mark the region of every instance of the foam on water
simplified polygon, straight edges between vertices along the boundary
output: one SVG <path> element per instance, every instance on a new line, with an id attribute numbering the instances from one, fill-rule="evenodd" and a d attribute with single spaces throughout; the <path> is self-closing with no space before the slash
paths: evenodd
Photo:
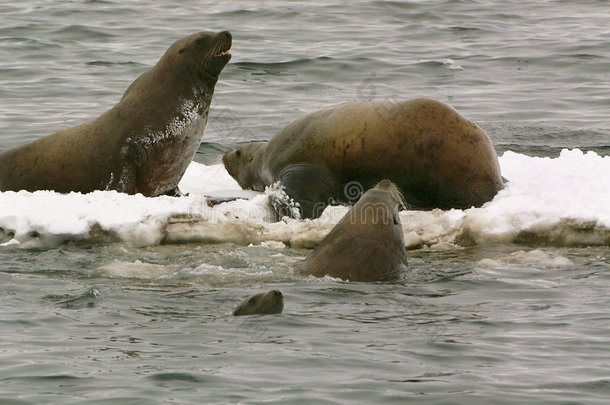
<path id="1" fill-rule="evenodd" d="M 79 193 L 61 194 L 49 191 L 0 193 L 0 241 L 4 247 L 52 246 L 68 241 L 119 241 L 138 246 L 150 246 L 162 243 L 207 242 L 232 242 L 245 245 L 262 243 L 273 246 L 314 247 L 346 213 L 348 207 L 329 207 L 317 220 L 270 222 L 273 215 L 267 194 L 242 191 L 221 165 L 191 163 L 179 187 L 190 195 L 178 198 L 172 197 L 147 198 L 141 195 L 130 196 L 112 191 L 99 191 L 84 195 Z M 564 246 L 569 245 L 609 245 L 610 239 L 610 157 L 574 150 L 563 150 L 558 158 L 540 158 L 509 152 L 500 157 L 502 173 L 510 182 L 493 200 L 482 207 L 463 210 L 404 211 L 400 214 L 407 248 L 427 247 L 441 249 L 477 244 L 523 242 L 538 245 Z M 210 207 L 204 195 L 220 197 L 230 195 L 244 198 Z"/>
<path id="2" fill-rule="evenodd" d="M 157 264 L 143 262 L 139 260 L 135 260 L 134 262 L 130 262 L 115 260 L 110 263 L 98 267 L 98 270 L 111 277 L 127 278 L 154 279 L 160 278 L 168 275 L 174 273 L 174 270 L 168 267 Z"/>
<path id="3" fill-rule="evenodd" d="M 546 268 L 559 268 L 572 265 L 572 261 L 565 257 L 561 256 L 552 256 L 542 250 L 537 249 L 526 252 L 522 250 L 510 254 L 504 257 L 493 259 L 486 258 L 479 261 L 478 263 L 478 267 L 483 268 L 502 268 L 523 267 Z"/>

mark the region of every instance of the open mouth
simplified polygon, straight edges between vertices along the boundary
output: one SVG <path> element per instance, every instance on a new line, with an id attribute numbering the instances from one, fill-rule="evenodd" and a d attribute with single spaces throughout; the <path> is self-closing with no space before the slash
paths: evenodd
<path id="1" fill-rule="evenodd" d="M 231 48 L 232 42 L 230 39 L 227 41 L 223 41 L 218 47 L 219 49 L 215 52 L 214 56 L 217 57 L 230 56 L 229 49 Z"/>
<path id="2" fill-rule="evenodd" d="M 222 50 L 215 54 L 214 56 L 217 57 L 225 56 L 230 55 L 229 50 L 228 52 L 228 48 L 227 50 Z"/>
<path id="3" fill-rule="evenodd" d="M 214 54 L 214 57 L 222 58 L 227 59 L 227 63 L 230 56 L 229 49 L 231 48 L 232 42 L 232 34 L 228 31 L 224 31 L 217 34 L 217 38 L 218 40 Z"/>
<path id="4" fill-rule="evenodd" d="M 213 45 L 212 49 L 208 49 L 207 53 L 203 55 L 202 66 L 203 70 L 209 75 L 217 79 L 221 71 L 231 58 L 231 54 L 229 53 L 232 43 L 232 38 L 230 32 L 222 32 L 217 35 L 217 38 Z"/>

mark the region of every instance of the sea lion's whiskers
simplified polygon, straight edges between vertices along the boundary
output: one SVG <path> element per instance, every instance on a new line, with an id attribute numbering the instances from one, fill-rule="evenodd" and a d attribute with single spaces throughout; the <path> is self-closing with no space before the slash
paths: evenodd
<path id="1" fill-rule="evenodd" d="M 220 47 L 220 46 L 221 45 L 217 44 L 216 45 L 208 50 L 204 55 L 201 61 L 201 68 L 206 68 L 210 63 L 213 57 L 213 56 L 217 54 Z"/>
<path id="2" fill-rule="evenodd" d="M 212 48 L 205 53 L 203 59 L 202 57 L 201 63 L 200 65 L 202 69 L 205 69 L 209 64 L 211 60 L 212 55 L 216 54 L 215 53 L 214 49 Z"/>
<path id="3" fill-rule="evenodd" d="M 398 195 L 399 203 L 399 204 L 405 211 L 410 209 L 411 208 L 409 204 L 407 202 L 403 192 L 399 189 L 397 187 L 396 191 Z"/>

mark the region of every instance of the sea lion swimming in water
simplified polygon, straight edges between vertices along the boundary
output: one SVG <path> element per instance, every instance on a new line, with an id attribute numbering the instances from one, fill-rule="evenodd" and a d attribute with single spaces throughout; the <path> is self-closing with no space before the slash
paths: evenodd
<path id="1" fill-rule="evenodd" d="M 285 188 L 286 194 L 300 205 L 301 218 L 317 218 L 328 204 L 355 202 L 364 191 L 384 178 L 394 182 L 403 194 L 408 205 L 414 209 L 451 208 L 469 208 L 490 201 L 503 186 L 497 155 L 487 134 L 473 122 L 468 120 L 447 104 L 426 97 L 398 102 L 360 102 L 312 113 L 291 123 L 268 142 L 252 142 L 224 155 L 223 162 L 226 169 L 242 188 L 262 191 L 279 180 Z"/>
<path id="2" fill-rule="evenodd" d="M 254 315 L 277 314 L 282 312 L 284 304 L 282 293 L 278 290 L 274 290 L 266 293 L 262 293 L 254 295 L 243 300 L 236 308 L 233 313 L 234 316 L 249 315 Z"/>
<path id="3" fill-rule="evenodd" d="M 141 193 L 146 196 L 179 195 L 178 184 L 201 142 L 215 85 L 221 72 L 232 56 L 228 53 L 232 40 L 230 32 L 200 32 L 178 40 L 170 47 L 154 67 L 137 78 L 128 88 L 118 104 L 96 119 L 58 132 L 28 144 L 0 153 L 0 191 L 37 190 L 53 190 L 64 193 L 73 191 L 85 193 L 97 190 L 114 190 L 130 194 Z"/>
<path id="4" fill-rule="evenodd" d="M 304 261 L 295 266 L 295 274 L 322 277 L 326 275 L 354 282 L 397 281 L 407 269 L 407 260 L 403 234 L 398 211 L 401 200 L 400 193 L 394 184 L 387 180 L 382 180 L 374 188 L 367 191 Z"/>

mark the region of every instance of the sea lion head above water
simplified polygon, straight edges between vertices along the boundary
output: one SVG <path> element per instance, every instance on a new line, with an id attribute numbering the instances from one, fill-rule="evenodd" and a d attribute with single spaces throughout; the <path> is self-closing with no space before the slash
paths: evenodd
<path id="1" fill-rule="evenodd" d="M 218 33 L 210 32 L 200 32 L 183 38 L 178 40 L 171 45 L 159 62 L 170 63 L 175 68 L 188 71 L 196 77 L 209 81 L 217 81 L 220 73 L 231 58 L 231 54 L 227 51 L 231 48 L 232 36 L 228 31 Z"/>
<path id="2" fill-rule="evenodd" d="M 266 293 L 257 294 L 247 298 L 240 303 L 236 308 L 233 313 L 234 316 L 247 315 L 256 315 L 277 314 L 282 312 L 284 304 L 282 293 L 278 290 L 274 290 Z"/>
<path id="3" fill-rule="evenodd" d="M 396 186 L 388 180 L 382 180 L 373 188 L 368 190 L 304 261 L 295 266 L 295 273 L 301 275 L 312 275 L 318 277 L 329 276 L 345 280 L 369 282 L 378 281 L 397 281 L 407 268 L 407 261 L 403 233 L 398 211 L 402 201 L 401 195 Z"/>

